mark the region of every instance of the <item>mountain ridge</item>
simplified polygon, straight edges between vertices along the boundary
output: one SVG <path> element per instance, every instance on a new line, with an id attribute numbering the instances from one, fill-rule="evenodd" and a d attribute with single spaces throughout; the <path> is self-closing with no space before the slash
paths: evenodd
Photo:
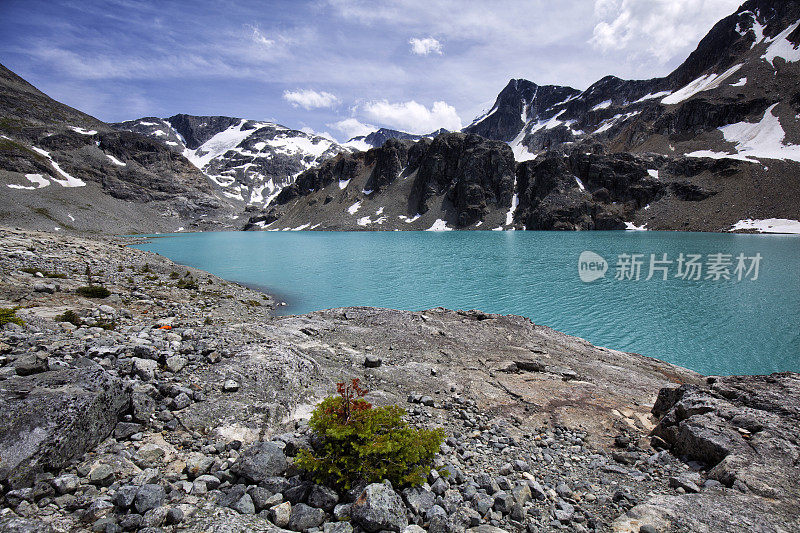
<path id="1" fill-rule="evenodd" d="M 504 182 L 501 203 L 481 203 L 497 194 L 465 175 L 436 192 L 442 202 L 435 214 L 414 211 L 416 190 L 398 186 L 400 200 L 386 198 L 365 185 L 380 176 L 385 185 L 415 176 L 413 166 L 394 176 L 374 163 L 416 150 L 441 162 L 458 155 L 462 142 L 444 143 L 453 153 L 431 152 L 434 145 L 420 142 L 418 148 L 383 145 L 376 153 L 355 161 L 344 160 L 319 169 L 316 174 L 339 174 L 338 183 L 361 183 L 363 188 L 341 192 L 330 186 L 335 180 L 317 180 L 322 188 L 291 188 L 248 222 L 272 229 L 486 229 L 485 222 L 493 229 L 610 229 L 641 228 L 677 230 L 726 231 L 743 221 L 778 218 L 800 221 L 800 120 L 800 1 L 748 0 L 733 14 L 719 21 L 681 65 L 666 77 L 643 80 L 625 80 L 606 75 L 583 91 L 563 86 L 541 86 L 524 79 L 512 79 L 500 92 L 493 106 L 462 131 L 509 145 L 517 165 L 512 183 Z M 470 189 L 479 215 L 465 217 L 453 204 L 464 187 Z M 354 204 L 375 209 L 375 216 L 363 217 L 349 211 Z M 493 158 L 504 161 L 508 152 L 495 146 Z M 299 175 L 298 182 L 315 181 L 309 176 Z M 338 202 L 349 203 L 331 211 Z"/>
<path id="2" fill-rule="evenodd" d="M 5 193 L 0 218 L 45 228 L 127 232 L 214 228 L 325 229 L 647 229 L 726 231 L 748 221 L 800 218 L 800 1 L 748 0 L 734 13 L 718 22 L 680 66 L 666 77 L 629 81 L 606 75 L 585 90 L 514 79 L 507 83 L 490 109 L 459 133 L 409 134 L 385 128 L 345 143 L 273 123 L 234 117 L 177 114 L 167 118 L 148 117 L 111 125 L 55 101 L 4 67 L 0 70 L 0 185 Z M 78 217 L 70 203 L 81 205 Z"/>

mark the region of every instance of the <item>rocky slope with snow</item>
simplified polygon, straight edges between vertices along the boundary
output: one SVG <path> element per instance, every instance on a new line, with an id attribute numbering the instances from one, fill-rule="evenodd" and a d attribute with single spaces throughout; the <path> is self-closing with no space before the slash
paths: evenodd
<path id="1" fill-rule="evenodd" d="M 516 163 L 511 147 L 500 141 L 491 141 L 474 134 L 452 133 L 416 142 L 391 140 L 378 149 L 339 157 L 300 175 L 294 183 L 283 190 L 268 208 L 250 218 L 247 229 L 286 229 L 386 230 L 509 229 L 519 227 L 547 230 L 625 229 L 638 210 L 666 195 L 674 195 L 691 201 L 712 194 L 683 180 L 658 180 L 656 172 L 647 170 L 664 163 L 661 157 L 624 154 L 573 154 L 569 156 L 553 152 L 538 160 Z"/>
<path id="2" fill-rule="evenodd" d="M 92 117 L 53 100 L 0 64 L 0 214 L 0 221 L 10 224 L 53 230 L 126 233 L 139 232 L 174 231 L 180 228 L 233 228 L 230 217 L 236 209 L 214 190 L 211 183 L 183 156 L 170 150 L 162 143 L 136 133 L 119 131 Z"/>
<path id="3" fill-rule="evenodd" d="M 262 206 L 268 204 L 283 187 L 289 184 L 302 172 L 342 152 L 348 152 L 356 149 L 342 146 L 330 139 L 288 128 L 275 123 L 220 116 L 196 116 L 179 114 L 168 118 L 149 117 L 113 124 L 116 129 L 136 132 L 160 141 L 176 153 L 182 154 L 217 186 L 225 197 L 244 204 Z"/>
<path id="4" fill-rule="evenodd" d="M 612 229 L 633 228 L 717 231 L 741 230 L 780 231 L 800 226 L 800 167 L 800 1 L 749 0 L 735 13 L 717 23 L 686 61 L 667 77 L 648 80 L 624 80 L 608 75 L 584 91 L 562 86 L 540 86 L 526 80 L 511 80 L 488 111 L 463 131 L 508 144 L 518 165 L 498 191 L 495 184 L 458 180 L 447 187 L 435 187 L 436 209 L 421 209 L 413 187 L 395 187 L 390 194 L 369 193 L 369 175 L 384 171 L 367 163 L 391 156 L 395 148 L 384 146 L 375 155 L 358 159 L 367 164 L 360 172 L 362 189 L 351 185 L 344 194 L 323 180 L 324 194 L 318 187 L 297 189 L 307 200 L 278 198 L 273 206 L 251 219 L 251 224 L 269 225 L 269 229 L 323 228 L 376 229 Z M 482 208 L 465 217 L 452 190 L 467 191 Z M 508 153 L 498 148 L 496 158 L 508 158 Z M 418 152 L 431 144 L 422 140 Z"/>
<path id="5" fill-rule="evenodd" d="M 343 145 L 358 150 L 365 151 L 371 148 L 382 147 L 389 139 L 408 140 L 416 141 L 425 138 L 431 139 L 437 136 L 449 132 L 443 128 L 429 134 L 425 135 L 412 134 L 396 130 L 383 128 L 363 136 L 358 136 L 352 138 Z"/>

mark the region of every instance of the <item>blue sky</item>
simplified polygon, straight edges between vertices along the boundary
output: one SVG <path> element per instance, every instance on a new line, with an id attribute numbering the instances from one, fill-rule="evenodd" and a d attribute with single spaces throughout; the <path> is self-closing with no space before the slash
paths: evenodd
<path id="1" fill-rule="evenodd" d="M 560 84 L 582 89 L 608 73 L 627 78 L 646 78 L 666 74 L 680 64 L 717 20 L 735 11 L 740 0 L 501 0 L 480 2 L 467 0 L 312 0 L 245 2 L 196 0 L 151 2 L 136 0 L 0 0 L 0 62 L 56 99 L 107 121 L 176 114 L 225 115 L 276 121 L 289 127 L 310 129 L 343 140 L 381 126 L 424 133 L 443 127 L 457 130 L 487 108 L 510 78 L 525 78 L 540 84 Z"/>

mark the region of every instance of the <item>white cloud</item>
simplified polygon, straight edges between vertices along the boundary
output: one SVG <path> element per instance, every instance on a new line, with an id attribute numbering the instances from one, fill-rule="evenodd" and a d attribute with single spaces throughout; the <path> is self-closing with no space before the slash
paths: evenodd
<path id="1" fill-rule="evenodd" d="M 308 135 L 317 136 L 325 138 L 334 142 L 338 142 L 329 132 L 325 131 L 319 132 L 310 127 L 306 126 L 299 129 Z"/>
<path id="2" fill-rule="evenodd" d="M 257 26 L 246 26 L 253 31 L 251 37 L 252 41 L 259 45 L 264 46 L 269 48 L 274 46 L 275 42 L 273 39 L 268 39 L 261 31 Z"/>
<path id="3" fill-rule="evenodd" d="M 319 108 L 328 108 L 333 107 L 339 103 L 339 98 L 332 94 L 324 91 L 320 92 L 307 89 L 291 91 L 286 90 L 283 94 L 283 99 L 296 107 L 300 106 L 307 110 Z"/>
<path id="4" fill-rule="evenodd" d="M 378 128 L 369 124 L 365 124 L 354 118 L 348 118 L 331 124 L 327 124 L 327 126 L 335 129 L 343 133 L 348 140 L 354 137 L 367 135 L 377 130 Z"/>
<path id="5" fill-rule="evenodd" d="M 443 101 L 434 102 L 433 106 L 429 109 L 413 100 L 399 103 L 393 103 L 383 100 L 368 103 L 363 106 L 363 112 L 371 120 L 405 132 L 420 134 L 425 134 L 443 128 L 453 131 L 461 129 L 462 123 L 454 107 Z"/>
<path id="6" fill-rule="evenodd" d="M 443 54 L 441 43 L 436 39 L 428 37 L 429 38 L 411 38 L 409 41 L 412 53 L 416 55 L 427 55 L 434 53 L 441 55 Z"/>
<path id="7" fill-rule="evenodd" d="M 621 50 L 630 51 L 634 57 L 643 53 L 653 57 L 661 63 L 667 62 L 677 54 L 694 45 L 707 33 L 712 23 L 735 11 L 741 0 L 650 0 L 645 2 L 638 0 L 595 0 L 594 7 L 595 16 L 601 21 L 595 25 L 590 43 L 596 48 L 604 51 Z"/>

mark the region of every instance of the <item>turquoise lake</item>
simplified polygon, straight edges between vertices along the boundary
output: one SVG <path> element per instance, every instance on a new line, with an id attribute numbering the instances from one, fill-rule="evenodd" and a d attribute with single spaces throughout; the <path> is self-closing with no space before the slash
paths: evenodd
<path id="1" fill-rule="evenodd" d="M 654 357 L 707 374 L 759 374 L 800 369 L 800 236 L 621 231 L 617 232 L 216 232 L 161 236 L 136 247 L 163 255 L 179 263 L 199 268 L 226 279 L 261 288 L 289 304 L 277 310 L 284 314 L 298 314 L 328 308 L 359 305 L 414 310 L 442 307 L 521 315 L 560 331 L 585 338 L 594 344 Z M 583 251 L 593 251 L 608 262 L 606 275 L 588 284 L 579 278 L 578 261 Z M 702 269 L 699 280 L 678 278 L 680 254 L 685 268 L 691 254 Z M 651 255 L 673 263 L 655 263 L 654 275 L 649 281 Z M 641 261 L 640 279 L 627 266 Z M 620 254 L 642 254 L 631 260 Z M 617 270 L 628 276 L 616 280 Z M 740 257 L 745 269 L 737 272 Z M 759 255 L 758 278 L 754 267 Z"/>

